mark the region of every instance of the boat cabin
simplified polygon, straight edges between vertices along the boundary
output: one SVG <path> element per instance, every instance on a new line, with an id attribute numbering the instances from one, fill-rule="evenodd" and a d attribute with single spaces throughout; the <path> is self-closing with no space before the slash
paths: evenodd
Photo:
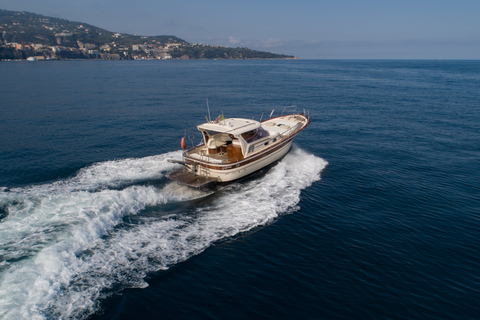
<path id="1" fill-rule="evenodd" d="M 208 151 L 208 155 L 222 154 L 226 153 L 228 159 L 232 161 L 238 161 L 243 159 L 256 150 L 257 142 L 266 140 L 270 137 L 270 133 L 262 127 L 260 122 L 254 120 L 233 118 L 229 118 L 218 122 L 210 122 L 197 126 L 198 130 L 202 132 L 205 145 Z"/>

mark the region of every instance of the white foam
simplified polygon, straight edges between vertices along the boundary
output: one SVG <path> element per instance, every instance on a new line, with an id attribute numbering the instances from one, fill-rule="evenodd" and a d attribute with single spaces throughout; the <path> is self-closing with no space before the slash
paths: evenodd
<path id="1" fill-rule="evenodd" d="M 209 206 L 185 209 L 189 212 L 139 216 L 133 224 L 122 225 L 124 216 L 140 214 L 144 208 L 168 202 L 197 198 L 204 195 L 193 190 L 171 183 L 160 190 L 150 186 L 132 185 L 120 190 L 113 190 L 109 188 L 138 181 L 161 178 L 162 174 L 170 165 L 165 161 L 172 154 L 140 159 L 129 159 L 97 164 L 81 170 L 74 178 L 47 185 L 16 189 L 0 193 L 0 204 L 6 204 L 9 215 L 0 223 L 0 254 L 6 257 L 4 265 L 0 265 L 0 318 L 7 319 L 84 318 L 98 309 L 98 301 L 107 294 L 126 287 L 146 287 L 145 275 L 150 272 L 162 270 L 202 252 L 214 242 L 271 222 L 280 215 L 295 211 L 302 190 L 320 178 L 320 173 L 327 164 L 324 160 L 294 147 L 289 154 L 263 177 L 223 192 L 208 202 Z M 123 174 L 115 174 L 120 167 Z"/>
<path id="2" fill-rule="evenodd" d="M 212 194 L 213 192 L 204 190 L 194 189 L 180 184 L 176 182 L 173 182 L 166 185 L 161 191 L 167 198 L 171 202 L 176 202 L 183 201 L 200 199 Z"/>
<path id="3" fill-rule="evenodd" d="M 53 183 L 29 186 L 29 187 L 7 189 L 3 191 L 10 191 L 10 196 L 18 192 L 22 197 L 26 194 L 33 196 L 47 193 L 67 193 L 75 191 L 92 191 L 103 188 L 116 188 L 125 185 L 141 181 L 157 179 L 163 177 L 165 172 L 173 168 L 173 164 L 167 161 L 169 159 L 175 159 L 179 160 L 181 157 L 181 150 L 164 154 L 137 159 L 133 158 L 132 159 L 114 160 L 97 163 L 82 169 L 73 177 L 69 179 L 60 180 Z"/>

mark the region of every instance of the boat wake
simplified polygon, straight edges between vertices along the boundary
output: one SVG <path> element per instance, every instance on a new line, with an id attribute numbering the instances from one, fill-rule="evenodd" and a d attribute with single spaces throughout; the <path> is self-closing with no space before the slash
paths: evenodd
<path id="1" fill-rule="evenodd" d="M 161 271 L 200 253 L 215 242 L 272 222 L 281 215 L 296 211 L 301 191 L 320 179 L 320 174 L 327 162 L 294 146 L 290 153 L 260 178 L 231 186 L 211 198 L 205 198 L 208 193 L 188 188 L 166 180 L 163 175 L 174 166 L 166 160 L 181 157 L 181 151 L 138 159 L 127 159 L 98 163 L 80 170 L 74 177 L 46 184 L 0 190 L 0 319 L 13 319 L 86 318 L 97 310 L 102 299 L 125 288 L 146 287 L 145 276 L 150 273 Z M 203 199 L 191 205 L 183 201 Z"/>

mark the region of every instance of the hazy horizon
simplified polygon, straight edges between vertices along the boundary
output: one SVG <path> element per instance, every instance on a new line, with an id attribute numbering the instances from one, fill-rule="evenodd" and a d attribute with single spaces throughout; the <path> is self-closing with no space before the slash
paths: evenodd
<path id="1" fill-rule="evenodd" d="M 168 0 L 164 1 L 140 0 L 135 2 L 106 0 L 101 2 L 86 0 L 81 2 L 69 0 L 44 0 L 40 2 L 32 0 L 4 0 L 1 9 L 17 11 L 24 11 L 91 24 L 111 31 L 149 36 L 156 35 L 173 35 L 192 43 L 200 43 L 233 47 L 241 47 L 290 55 L 306 59 L 480 59 L 480 21 L 478 17 L 480 2 L 467 0 L 451 1 L 405 1 L 398 3 L 375 0 L 370 0 L 360 3 L 352 0 L 336 1 L 319 1 L 301 0 L 294 3 L 281 0 L 256 2 L 250 0 L 232 3 L 210 0 L 202 2 Z"/>

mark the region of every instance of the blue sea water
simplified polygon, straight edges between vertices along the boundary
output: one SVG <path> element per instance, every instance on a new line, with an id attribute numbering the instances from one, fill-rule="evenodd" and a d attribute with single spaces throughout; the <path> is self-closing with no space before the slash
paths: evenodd
<path id="1" fill-rule="evenodd" d="M 0 62 L 0 319 L 442 319 L 476 319 L 480 313 L 480 181 L 480 61 L 260 61 L 104 61 Z M 276 165 L 204 199 L 203 194 L 167 181 L 164 174 L 173 167 L 166 159 L 182 157 L 179 150 L 183 129 L 201 123 L 207 114 L 206 97 L 213 117 L 223 112 L 225 116 L 246 117 L 291 105 L 308 110 L 313 123 L 296 138 L 291 152 Z"/>

